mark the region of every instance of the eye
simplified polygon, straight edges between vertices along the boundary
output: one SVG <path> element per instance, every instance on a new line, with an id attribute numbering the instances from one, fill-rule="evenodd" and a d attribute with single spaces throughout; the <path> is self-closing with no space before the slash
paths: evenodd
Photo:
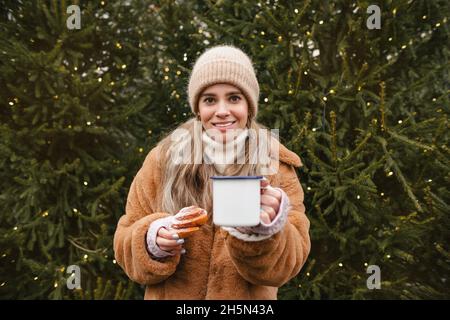
<path id="1" fill-rule="evenodd" d="M 212 97 L 208 97 L 203 100 L 203 101 L 208 104 L 212 103 L 214 100 Z"/>
<path id="2" fill-rule="evenodd" d="M 242 99 L 237 95 L 234 95 L 230 97 L 230 100 L 233 102 L 237 102 Z"/>

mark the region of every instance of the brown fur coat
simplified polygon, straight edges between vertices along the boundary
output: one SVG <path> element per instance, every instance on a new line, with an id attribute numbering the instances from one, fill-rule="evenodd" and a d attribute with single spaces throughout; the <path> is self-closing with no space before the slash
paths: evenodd
<path id="1" fill-rule="evenodd" d="M 146 286 L 145 299 L 238 299 L 243 300 L 266 299 L 277 299 L 278 288 L 297 275 L 306 261 L 310 250 L 309 221 L 305 214 L 304 194 L 294 168 L 302 165 L 298 156 L 280 144 L 279 163 L 278 173 L 267 177 L 272 186 L 282 188 L 290 198 L 291 208 L 287 222 L 282 230 L 268 239 L 255 242 L 246 242 L 236 238 L 210 221 L 192 236 L 188 238 L 183 246 L 188 251 L 183 255 L 177 255 L 158 261 L 151 258 L 146 249 L 146 233 L 152 221 L 168 216 L 169 213 L 161 212 L 162 193 L 159 147 L 152 149 L 131 184 L 126 206 L 126 213 L 120 218 L 114 237 L 114 248 L 116 260 L 131 280 Z"/>

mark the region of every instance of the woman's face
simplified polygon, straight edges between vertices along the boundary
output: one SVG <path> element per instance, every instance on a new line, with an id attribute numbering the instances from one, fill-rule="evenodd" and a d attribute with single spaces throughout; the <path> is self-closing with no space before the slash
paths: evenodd
<path id="1" fill-rule="evenodd" d="M 199 107 L 200 119 L 205 130 L 212 129 L 217 129 L 213 131 L 223 133 L 217 137 L 222 139 L 222 142 L 226 141 L 226 132 L 231 129 L 243 129 L 246 127 L 248 118 L 248 104 L 247 100 L 241 91 L 236 87 L 230 84 L 216 84 L 206 88 L 200 95 L 199 102 Z"/>

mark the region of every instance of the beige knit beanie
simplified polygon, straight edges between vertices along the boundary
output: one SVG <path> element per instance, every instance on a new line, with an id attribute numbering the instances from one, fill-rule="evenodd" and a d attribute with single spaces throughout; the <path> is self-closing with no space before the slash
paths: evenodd
<path id="1" fill-rule="evenodd" d="M 189 81 L 188 92 L 189 103 L 194 114 L 198 115 L 198 104 L 199 96 L 204 89 L 214 84 L 223 83 L 229 83 L 239 88 L 246 97 L 249 103 L 249 112 L 253 118 L 257 116 L 259 93 L 259 86 L 251 60 L 243 51 L 231 45 L 222 45 L 207 49 L 196 61 L 192 70 Z"/>

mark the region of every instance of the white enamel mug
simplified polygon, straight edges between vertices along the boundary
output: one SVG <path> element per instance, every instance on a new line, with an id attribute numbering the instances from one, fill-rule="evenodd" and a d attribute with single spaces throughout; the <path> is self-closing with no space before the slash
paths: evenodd
<path id="1" fill-rule="evenodd" d="M 213 180 L 213 222 L 215 225 L 231 227 L 246 227 L 255 226 L 260 223 L 260 201 L 261 197 L 260 190 L 260 180 L 264 178 L 261 176 L 214 176 L 210 178 Z"/>

